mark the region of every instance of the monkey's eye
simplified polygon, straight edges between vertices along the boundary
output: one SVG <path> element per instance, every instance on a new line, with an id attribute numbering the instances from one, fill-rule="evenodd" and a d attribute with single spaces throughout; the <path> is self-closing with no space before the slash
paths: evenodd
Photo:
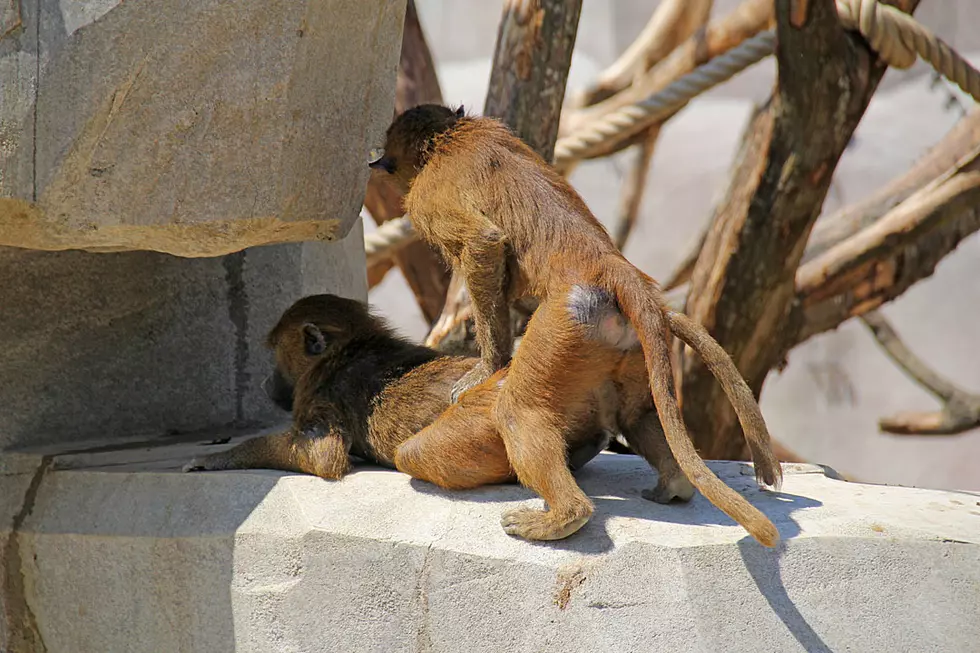
<path id="1" fill-rule="evenodd" d="M 382 169 L 391 174 L 393 174 L 395 170 L 395 165 L 394 160 L 390 157 L 386 157 L 384 149 L 380 148 L 375 148 L 370 151 L 368 166 L 371 168 L 378 169 Z"/>

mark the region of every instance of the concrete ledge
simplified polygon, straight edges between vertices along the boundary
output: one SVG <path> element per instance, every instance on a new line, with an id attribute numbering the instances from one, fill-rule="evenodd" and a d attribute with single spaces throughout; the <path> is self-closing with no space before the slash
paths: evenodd
<path id="1" fill-rule="evenodd" d="M 597 515 L 580 533 L 565 541 L 538 545 L 507 537 L 497 523 L 501 511 L 532 496 L 515 486 L 449 494 L 395 472 L 361 467 L 341 483 L 268 471 L 179 474 L 175 470 L 201 447 L 191 443 L 149 448 L 133 442 L 127 448 L 51 456 L 8 455 L 0 469 L 0 495 L 12 499 L 1 515 L 7 646 L 33 638 L 49 651 L 447 651 L 974 651 L 980 638 L 980 495 L 857 484 L 833 479 L 818 465 L 789 465 L 782 493 L 758 491 L 747 464 L 712 463 L 712 468 L 772 518 L 785 539 L 778 551 L 765 550 L 699 495 L 688 505 L 661 506 L 641 499 L 639 493 L 654 482 L 654 473 L 637 458 L 603 454 L 578 475 L 597 505 Z"/>

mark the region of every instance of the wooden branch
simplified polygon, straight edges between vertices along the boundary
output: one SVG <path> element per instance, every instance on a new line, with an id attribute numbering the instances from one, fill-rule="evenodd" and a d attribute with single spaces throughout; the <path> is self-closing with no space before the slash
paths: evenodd
<path id="1" fill-rule="evenodd" d="M 913 380 L 939 399 L 942 403 L 942 409 L 937 412 L 913 412 L 901 413 L 889 418 L 882 418 L 879 422 L 879 428 L 885 432 L 902 435 L 953 435 L 980 427 L 980 395 L 968 393 L 932 370 L 906 347 L 885 317 L 877 311 L 870 311 L 861 318 L 886 354 L 895 363 Z"/>
<path id="2" fill-rule="evenodd" d="M 578 107 L 589 106 L 606 99 L 630 85 L 634 79 L 662 60 L 682 42 L 691 36 L 707 22 L 714 0 L 666 0 L 658 5 L 647 25 L 636 39 L 613 64 L 599 75 L 595 83 L 577 95 L 573 104 Z"/>
<path id="3" fill-rule="evenodd" d="M 567 134 L 610 112 L 635 103 L 661 90 L 674 81 L 711 59 L 725 52 L 770 26 L 772 19 L 773 0 L 746 0 L 740 6 L 720 20 L 711 22 L 706 29 L 699 30 L 675 49 L 664 59 L 622 91 L 590 107 L 570 112 L 563 116 L 560 133 Z M 639 141 L 628 138 L 594 154 L 591 158 L 607 156 Z"/>
<path id="4" fill-rule="evenodd" d="M 408 0 L 396 89 L 395 115 L 415 105 L 429 102 L 442 103 L 442 96 L 433 61 L 418 18 L 414 0 Z M 393 260 L 401 270 L 419 305 L 425 319 L 431 324 L 439 315 L 444 303 L 450 278 L 448 267 L 437 253 L 423 242 L 415 242 L 408 245 L 394 255 Z M 377 225 L 403 214 L 401 194 L 379 177 L 372 175 L 369 181 L 364 203 Z M 390 261 L 383 261 L 368 267 L 369 288 L 380 282 L 391 265 Z"/>
<path id="5" fill-rule="evenodd" d="M 623 81 L 623 71 L 630 71 L 634 79 L 639 79 L 651 67 L 660 61 L 696 31 L 703 29 L 711 10 L 713 0 L 698 0 L 690 2 L 666 2 L 660 5 L 645 30 L 607 74 L 591 92 L 587 92 L 585 99 L 591 104 L 612 94 L 612 89 L 619 90 Z M 660 125 L 655 125 L 635 135 L 631 140 L 635 145 L 636 152 L 634 161 L 624 182 L 614 235 L 614 243 L 622 252 L 635 225 L 643 199 L 650 166 L 660 131 Z"/>
<path id="6" fill-rule="evenodd" d="M 833 0 L 776 0 L 778 82 L 772 98 L 751 119 L 726 196 L 717 209 L 693 274 L 686 308 L 689 315 L 704 324 L 730 355 L 757 395 L 770 369 L 779 364 L 794 292 L 794 278 L 811 229 L 818 216 L 839 159 L 886 69 L 858 35 L 846 32 L 840 25 Z M 682 391 L 685 419 L 703 456 L 717 459 L 742 458 L 746 454 L 740 427 L 724 394 L 700 359 L 685 359 Z"/>
<path id="7" fill-rule="evenodd" d="M 697 246 L 689 251 L 685 258 L 664 284 L 662 289 L 666 292 L 672 291 L 689 282 L 707 237 L 707 230 L 700 235 Z"/>
<path id="8" fill-rule="evenodd" d="M 581 10 L 581 0 L 506 0 L 498 33 L 488 93 L 483 114 L 500 118 L 519 136 L 546 160 L 551 160 L 558 129 L 565 88 Z M 454 273 L 443 312 L 425 341 L 438 348 L 451 347 L 454 351 L 476 353 L 468 295 L 460 277 Z M 516 307 L 512 314 L 517 327 L 531 314 L 522 307 Z M 522 332 L 523 328 L 515 328 L 514 335 Z"/>
<path id="9" fill-rule="evenodd" d="M 896 178 L 868 197 L 833 214 L 820 218 L 813 230 L 802 261 L 808 262 L 872 224 L 887 212 L 908 198 L 915 192 L 947 171 L 980 144 L 980 108 L 976 108 L 964 117 L 925 155 L 904 174 Z"/>
<path id="10" fill-rule="evenodd" d="M 913 284 L 931 275 L 936 265 L 966 237 L 980 229 L 980 146 L 976 146 L 973 153 L 947 174 L 914 194 L 868 228 L 830 248 L 826 252 L 800 267 L 796 276 L 796 302 L 790 322 L 794 326 L 792 337 L 786 344 L 792 346 L 812 336 L 835 328 L 847 319 L 860 316 L 899 296 Z"/>
<path id="11" fill-rule="evenodd" d="M 623 192 L 618 209 L 618 214 L 613 236 L 616 247 L 623 251 L 636 222 L 642 202 L 649 170 L 656 143 L 661 129 L 657 126 L 644 133 L 644 140 L 636 146 L 635 157 L 626 178 L 623 182 Z"/>

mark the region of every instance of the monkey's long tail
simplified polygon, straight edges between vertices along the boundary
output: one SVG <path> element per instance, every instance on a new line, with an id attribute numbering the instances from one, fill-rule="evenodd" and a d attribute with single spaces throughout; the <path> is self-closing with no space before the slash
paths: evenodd
<path id="1" fill-rule="evenodd" d="M 712 503 L 741 525 L 756 539 L 765 546 L 775 546 L 779 539 L 779 532 L 769 519 L 742 496 L 723 482 L 711 471 L 700 457 L 687 433 L 675 395 L 671 368 L 667 322 L 659 290 L 653 280 L 623 259 L 618 258 L 604 261 L 602 276 L 609 290 L 615 294 L 623 312 L 637 331 L 644 353 L 646 366 L 650 380 L 652 396 L 669 446 L 679 465 L 694 486 Z"/>
<path id="2" fill-rule="evenodd" d="M 673 334 L 695 351 L 718 381 L 735 410 L 749 446 L 758 481 L 778 489 L 782 479 L 782 469 L 772 450 L 769 433 L 760 408 L 751 390 L 727 353 L 701 324 L 682 313 L 666 309 L 667 324 Z"/>

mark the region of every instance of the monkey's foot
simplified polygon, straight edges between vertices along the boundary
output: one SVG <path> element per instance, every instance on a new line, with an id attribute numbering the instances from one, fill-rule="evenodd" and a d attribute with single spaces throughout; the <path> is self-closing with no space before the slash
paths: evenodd
<path id="1" fill-rule="evenodd" d="M 205 466 L 202 458 L 194 458 L 189 462 L 182 467 L 181 471 L 187 473 L 187 472 L 202 471 L 206 471 L 206 466 Z"/>
<path id="2" fill-rule="evenodd" d="M 657 484 L 654 488 L 641 491 L 641 496 L 648 500 L 663 504 L 668 504 L 675 499 L 686 502 L 692 498 L 694 493 L 694 487 L 686 477 L 681 474 L 680 473 L 668 480 L 661 476 Z"/>
<path id="3" fill-rule="evenodd" d="M 225 468 L 220 464 L 223 459 L 214 457 L 215 455 L 196 456 L 189 462 L 182 467 L 182 472 L 211 471 Z"/>
<path id="4" fill-rule="evenodd" d="M 519 508 L 507 511 L 502 515 L 501 524 L 507 534 L 521 537 L 530 540 L 557 540 L 566 538 L 582 528 L 590 519 L 592 511 L 591 507 L 586 510 L 579 510 L 577 515 L 570 518 L 560 518 L 554 512 L 531 508 Z"/>

